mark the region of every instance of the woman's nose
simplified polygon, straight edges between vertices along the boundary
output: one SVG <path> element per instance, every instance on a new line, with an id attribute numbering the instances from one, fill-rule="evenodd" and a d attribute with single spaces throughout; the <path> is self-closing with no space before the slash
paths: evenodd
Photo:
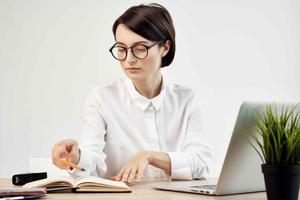
<path id="1" fill-rule="evenodd" d="M 136 58 L 133 54 L 131 50 L 132 49 L 128 49 L 126 61 L 129 63 L 135 63 L 136 62 Z"/>

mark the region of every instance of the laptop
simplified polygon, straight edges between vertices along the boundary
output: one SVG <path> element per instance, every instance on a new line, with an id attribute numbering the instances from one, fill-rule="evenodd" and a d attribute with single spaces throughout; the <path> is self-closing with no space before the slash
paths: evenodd
<path id="1" fill-rule="evenodd" d="M 257 114 L 261 115 L 264 111 L 266 103 L 243 102 L 240 108 L 238 115 L 230 142 L 220 174 L 219 178 L 204 180 L 182 181 L 163 182 L 152 185 L 155 189 L 175 191 L 193 193 L 211 195 L 224 195 L 255 192 L 265 191 L 264 179 L 261 170 L 262 161 L 257 153 L 249 143 L 255 144 L 253 139 L 250 134 L 256 133 L 256 120 Z M 283 104 L 276 104 L 276 108 L 281 108 Z"/>

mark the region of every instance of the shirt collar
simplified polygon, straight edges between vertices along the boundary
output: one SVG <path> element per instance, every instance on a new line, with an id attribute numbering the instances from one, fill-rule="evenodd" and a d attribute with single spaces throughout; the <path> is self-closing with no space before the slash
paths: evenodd
<path id="1" fill-rule="evenodd" d="M 143 96 L 136 90 L 134 85 L 132 81 L 126 77 L 124 80 L 125 85 L 129 93 L 129 94 L 135 103 L 144 111 L 150 106 L 153 105 L 153 106 L 155 110 L 159 110 L 162 104 L 163 100 L 165 96 L 166 85 L 165 80 L 166 79 L 162 78 L 162 85 L 160 93 L 155 97 L 151 99 L 149 99 Z"/>

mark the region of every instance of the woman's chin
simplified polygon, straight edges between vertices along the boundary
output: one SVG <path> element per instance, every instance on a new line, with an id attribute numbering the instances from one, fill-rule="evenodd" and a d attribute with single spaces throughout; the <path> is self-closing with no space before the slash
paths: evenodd
<path id="1" fill-rule="evenodd" d="M 140 74 L 138 74 L 126 73 L 127 77 L 133 81 L 139 81 L 143 79 L 144 79 L 142 75 Z"/>

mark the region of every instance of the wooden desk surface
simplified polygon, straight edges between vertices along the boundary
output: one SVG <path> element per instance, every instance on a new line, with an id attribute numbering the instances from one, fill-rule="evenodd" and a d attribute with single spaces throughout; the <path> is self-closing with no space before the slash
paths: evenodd
<path id="1" fill-rule="evenodd" d="M 248 194 L 233 195 L 223 196 L 211 196 L 195 194 L 176 192 L 156 190 L 151 187 L 152 182 L 148 183 L 140 183 L 131 187 L 132 191 L 131 193 L 53 193 L 47 194 L 47 199 L 60 200 L 58 199 L 90 200 L 108 199 L 112 200 L 117 199 L 127 199 L 134 200 L 136 199 L 151 200 L 155 199 L 160 200 L 202 200 L 213 200 L 217 199 L 228 200 L 267 200 L 266 195 L 264 192 Z M 0 187 L 10 186 L 10 179 L 0 179 Z"/>

